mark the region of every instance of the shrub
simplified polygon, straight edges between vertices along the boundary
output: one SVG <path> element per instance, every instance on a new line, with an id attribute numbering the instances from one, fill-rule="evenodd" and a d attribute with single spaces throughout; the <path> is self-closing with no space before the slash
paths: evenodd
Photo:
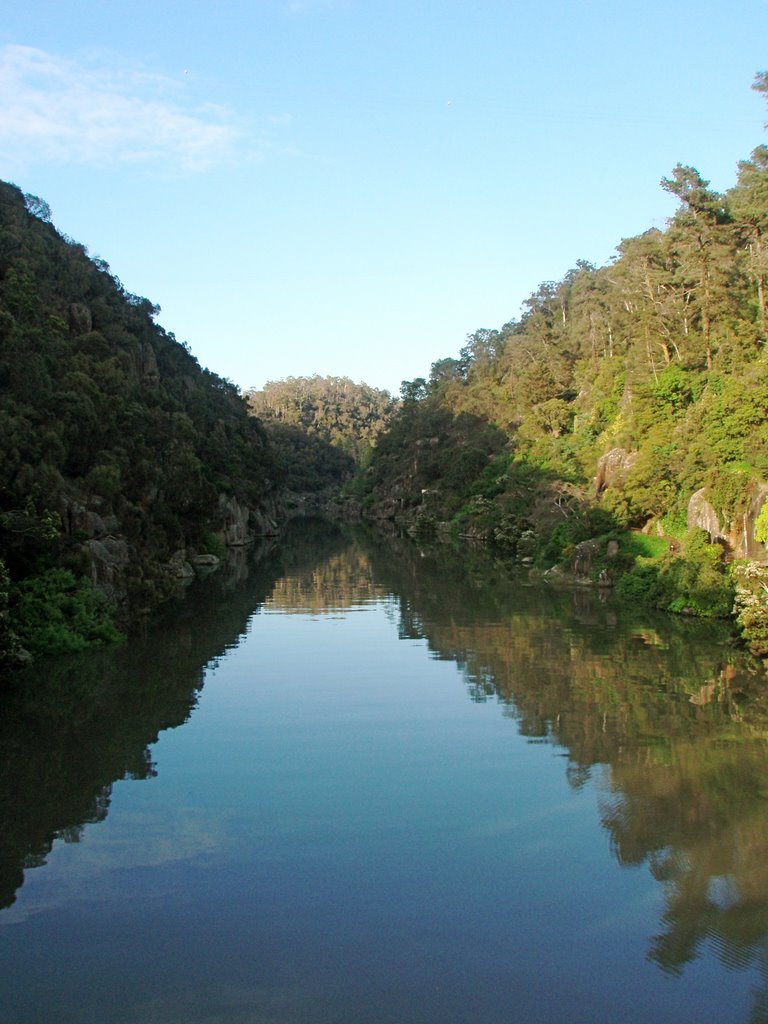
<path id="1" fill-rule="evenodd" d="M 9 601 L 10 579 L 4 563 L 0 558 L 0 666 L 8 664 L 14 664 L 18 661 L 19 653 L 19 643 L 18 638 L 11 625 L 8 607 Z"/>
<path id="2" fill-rule="evenodd" d="M 39 575 L 28 578 L 13 588 L 11 602 L 12 624 L 23 646 L 34 654 L 56 654 L 77 652 L 89 647 L 116 642 L 122 639 L 99 597 L 86 580 L 78 579 L 67 569 L 51 569 Z"/>
<path id="3" fill-rule="evenodd" d="M 437 520 L 434 515 L 424 512 L 419 512 L 415 519 L 414 528 L 414 535 L 419 539 L 431 539 L 435 537 L 437 530 Z"/>
<path id="4" fill-rule="evenodd" d="M 659 557 L 639 556 L 634 567 L 619 579 L 616 592 L 626 599 L 652 605 L 669 611 L 707 617 L 728 617 L 733 607 L 734 589 L 726 568 L 723 549 L 717 544 L 711 544 L 704 530 L 692 529 L 686 534 L 681 555 L 677 556 L 667 551 Z"/>
<path id="5" fill-rule="evenodd" d="M 736 597 L 734 610 L 737 614 L 737 621 L 743 636 L 753 654 L 765 658 L 768 654 L 768 569 L 756 563 L 737 566 L 734 571 L 736 586 Z"/>
<path id="6" fill-rule="evenodd" d="M 226 545 L 219 535 L 209 531 L 204 531 L 202 538 L 202 544 L 206 553 L 214 555 L 222 560 L 226 555 Z"/>
<path id="7" fill-rule="evenodd" d="M 759 543 L 768 544 L 768 500 L 763 505 L 755 522 L 754 537 Z"/>
<path id="8" fill-rule="evenodd" d="M 574 546 L 584 541 L 613 534 L 617 525 L 614 516 L 603 508 L 591 505 L 556 526 L 549 536 L 541 552 L 540 563 L 547 566 L 560 562 L 570 554 Z"/>
<path id="9" fill-rule="evenodd" d="M 616 591 L 619 596 L 627 600 L 656 607 L 660 605 L 663 599 L 664 591 L 658 566 L 646 560 L 642 560 L 637 563 L 634 568 L 620 577 L 616 586 Z"/>

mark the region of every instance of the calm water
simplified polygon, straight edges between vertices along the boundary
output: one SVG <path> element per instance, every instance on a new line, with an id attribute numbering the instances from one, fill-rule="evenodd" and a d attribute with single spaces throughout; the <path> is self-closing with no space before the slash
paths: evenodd
<path id="1" fill-rule="evenodd" d="M 243 562 L 192 595 L 153 633 L 119 650 L 41 668 L 2 697 L 0 722 L 0 1020 L 5 1024 L 405 1024 L 768 1022 L 768 684 L 715 626 L 629 613 L 591 594 L 547 592 L 508 579 L 480 560 L 306 524 L 256 563 Z"/>

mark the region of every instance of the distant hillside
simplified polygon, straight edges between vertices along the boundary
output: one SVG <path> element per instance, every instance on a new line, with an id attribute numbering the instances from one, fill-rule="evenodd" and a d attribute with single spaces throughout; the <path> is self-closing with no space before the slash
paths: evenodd
<path id="1" fill-rule="evenodd" d="M 249 391 L 246 396 L 250 412 L 260 418 L 275 451 L 286 468 L 286 487 L 295 495 L 314 495 L 337 490 L 354 475 L 356 468 L 367 466 L 377 440 L 388 424 L 396 404 L 389 393 L 346 378 L 314 376 L 267 382 L 263 389 Z"/>
<path id="2" fill-rule="evenodd" d="M 0 583 L 0 632 L 25 600 L 26 618 L 52 598 L 62 608 L 66 601 L 59 591 L 84 595 L 90 582 L 115 605 L 130 609 L 149 607 L 167 594 L 193 554 L 219 551 L 225 543 L 241 543 L 254 534 L 274 531 L 281 472 L 259 423 L 247 414 L 245 402 L 231 383 L 202 368 L 188 349 L 152 321 L 157 309 L 148 300 L 128 293 L 102 260 L 90 260 L 84 247 L 57 233 L 44 202 L 0 182 L 0 555 L 10 575 L 11 593 Z"/>

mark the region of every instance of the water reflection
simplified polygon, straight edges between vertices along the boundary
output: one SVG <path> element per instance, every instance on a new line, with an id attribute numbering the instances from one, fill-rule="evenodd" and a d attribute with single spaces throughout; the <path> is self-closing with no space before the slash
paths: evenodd
<path id="1" fill-rule="evenodd" d="M 567 753 L 567 777 L 574 787 L 583 786 L 599 766 L 600 818 L 618 862 L 627 867 L 646 865 L 663 888 L 665 912 L 647 955 L 666 971 L 677 973 L 701 952 L 707 939 L 725 965 L 736 968 L 765 961 L 768 930 L 768 686 L 762 667 L 731 644 L 726 625 L 650 615 L 620 607 L 591 592 L 549 592 L 526 587 L 496 571 L 494 587 L 486 587 L 479 565 L 467 574 L 459 559 L 443 550 L 421 552 L 418 564 L 406 544 L 394 560 L 391 546 L 371 548 L 378 579 L 384 579 L 400 599 L 402 635 L 426 637 L 435 656 L 456 661 L 463 669 L 470 697 L 475 701 L 498 700 L 525 736 L 562 747 Z M 768 1019 L 760 1008 L 766 993 L 756 1003 L 753 1020 Z"/>
<path id="2" fill-rule="evenodd" d="M 234 552 L 223 569 L 195 587 L 124 647 L 44 662 L 10 679 L 2 693 L 0 721 L 0 909 L 13 905 L 27 870 L 44 865 L 55 841 L 78 842 L 85 826 L 105 820 L 110 807 L 114 782 L 124 779 L 148 779 L 156 773 L 150 750 L 161 732 L 184 724 L 197 705 L 207 671 L 247 633 L 249 621 L 285 574 L 306 571 L 306 562 L 331 558 L 348 543 L 339 530 L 326 524 L 308 523 L 295 534 L 292 544 L 279 549 L 272 541 L 257 549 Z"/>
<path id="3" fill-rule="evenodd" d="M 664 892 L 664 910 L 647 954 L 663 971 L 679 972 L 710 944 L 724 964 L 735 968 L 764 962 L 768 922 L 768 689 L 760 666 L 732 646 L 725 627 L 631 612 L 589 592 L 550 591 L 526 585 L 487 561 L 359 531 L 352 536 L 320 524 L 301 523 L 290 538 L 256 560 L 244 558 L 175 609 L 157 630 L 119 650 L 71 660 L 22 679 L 4 696 L 0 738 L 0 905 L 9 906 L 27 868 L 43 864 L 54 840 L 77 841 L 84 826 L 106 817 L 115 780 L 153 776 L 151 748 L 161 731 L 185 723 L 196 706 L 207 668 L 236 645 L 258 611 L 343 614 L 376 601 L 394 608 L 400 637 L 425 641 L 433 658 L 459 664 L 472 702 L 496 701 L 522 735 L 561 750 L 568 782 L 576 790 L 593 781 L 599 796 L 598 813 L 618 864 L 648 870 Z M 759 995 L 751 1019 L 766 1020 Z"/>
<path id="4" fill-rule="evenodd" d="M 301 572 L 294 572 L 278 580 L 265 604 L 265 610 L 278 612 L 282 614 L 325 614 L 337 612 L 345 613 L 386 597 L 386 589 L 375 581 L 371 563 L 364 550 L 355 545 L 350 545 L 341 551 L 333 554 L 320 564 L 306 567 Z"/>

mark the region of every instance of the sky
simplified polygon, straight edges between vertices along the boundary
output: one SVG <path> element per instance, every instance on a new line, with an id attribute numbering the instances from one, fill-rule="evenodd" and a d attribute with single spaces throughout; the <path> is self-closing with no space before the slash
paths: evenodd
<path id="1" fill-rule="evenodd" d="M 665 224 L 676 204 L 658 185 L 677 163 L 693 165 L 719 190 L 735 184 L 737 162 L 765 141 L 768 108 L 750 87 L 757 72 L 768 69 L 768 0 L 643 0 L 541 0 L 537 3 L 434 0 L 130 0 L 42 0 L 24 5 L 2 0 L 0 22 L 0 177 L 49 202 L 55 227 L 107 262 L 126 289 L 162 307 L 156 321 L 190 347 L 202 364 L 245 390 L 290 376 L 341 375 L 398 393 L 401 381 L 428 375 L 432 362 L 457 353 L 474 330 L 499 327 L 520 315 L 522 302 L 545 280 L 558 280 L 581 259 L 605 265 L 622 239 Z"/>

